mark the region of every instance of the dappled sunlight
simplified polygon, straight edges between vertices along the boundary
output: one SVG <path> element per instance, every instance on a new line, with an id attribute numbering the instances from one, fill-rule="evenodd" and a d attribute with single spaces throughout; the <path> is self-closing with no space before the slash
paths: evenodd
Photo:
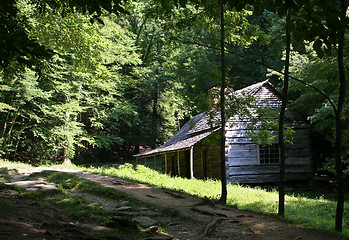
<path id="1" fill-rule="evenodd" d="M 274 231 L 278 231 L 280 230 L 275 224 L 266 222 L 264 221 L 265 222 L 258 223 L 251 226 L 251 228 L 255 234 L 259 234 L 259 235 L 266 232 L 266 231 L 270 231 L 270 232 Z"/>
<path id="2" fill-rule="evenodd" d="M 221 189 L 221 183 L 217 180 L 210 180 L 188 179 L 177 177 L 173 177 L 158 172 L 141 165 L 135 167 L 129 163 L 116 168 L 94 168 L 88 169 L 88 171 L 133 181 L 171 190 L 182 192 L 195 196 L 216 200 L 220 199 Z M 310 198 L 293 195 L 285 195 L 285 218 L 289 221 L 320 230 L 325 230 L 330 232 L 333 230 L 335 211 L 335 201 L 328 200 L 320 196 L 317 198 Z M 269 191 L 236 184 L 228 184 L 227 189 L 228 193 L 227 200 L 227 204 L 241 209 L 254 211 L 270 215 L 276 215 L 278 211 L 278 194 L 277 190 Z M 149 186 L 134 186 L 131 184 L 122 187 L 135 190 L 143 188 L 149 188 Z M 349 214 L 344 215 L 344 232 L 348 232 L 348 227 L 345 222 L 349 222 Z M 257 230 L 267 226 L 257 225 Z M 349 209 L 347 201 L 344 208 Z"/>
<path id="3" fill-rule="evenodd" d="M 254 189 L 254 188 L 237 185 L 228 185 L 228 196 L 227 203 L 237 207 L 241 209 L 251 210 L 257 212 L 262 212 L 270 214 L 274 214 L 277 213 L 278 201 L 278 196 L 277 192 L 269 192 L 265 190 L 259 189 Z"/>
<path id="4" fill-rule="evenodd" d="M 147 185 L 141 184 L 143 185 L 137 184 L 131 184 L 129 185 L 123 185 L 122 189 L 123 188 L 128 189 L 136 189 L 134 190 L 139 189 L 150 189 L 155 188 Z"/>
<path id="5" fill-rule="evenodd" d="M 37 173 L 31 174 L 30 177 L 36 180 L 43 178 L 47 178 L 50 182 L 59 182 L 58 188 L 65 192 L 68 190 L 75 193 L 79 191 L 83 192 L 87 191 L 92 192 L 98 196 L 104 195 L 117 200 L 121 197 L 111 190 L 117 189 L 127 194 L 132 197 L 141 199 L 146 202 L 160 204 L 162 207 L 167 205 L 193 208 L 193 206 L 200 206 L 199 211 L 207 211 L 220 216 L 227 216 L 235 220 L 230 223 L 243 221 L 256 236 L 266 237 L 265 232 L 272 231 L 280 231 L 263 219 L 267 217 L 257 214 L 242 214 L 241 217 L 237 216 L 228 216 L 228 205 L 225 210 L 219 211 L 207 205 L 206 208 L 200 205 L 200 199 L 194 198 L 190 200 L 190 195 L 199 197 L 208 200 L 208 202 L 214 204 L 214 200 L 219 200 L 221 192 L 221 182 L 216 180 L 208 179 L 209 180 L 188 179 L 166 175 L 142 166 L 125 165 L 118 168 L 92 168 L 76 169 L 70 174 L 62 173 L 57 170 L 50 169 Z M 291 222 L 322 231 L 333 232 L 334 221 L 336 202 L 322 196 L 315 198 L 315 192 L 313 197 L 309 199 L 306 195 L 294 194 L 285 196 L 285 219 Z M 234 184 L 228 184 L 227 188 L 228 192 L 227 200 L 227 204 L 237 208 L 270 215 L 276 216 L 278 208 L 278 192 L 275 190 L 267 190 Z M 348 226 L 349 218 L 349 205 L 346 201 L 345 208 L 343 230 L 344 236 L 349 236 L 349 230 Z M 73 196 L 59 199 L 59 204 L 71 206 L 81 201 Z M 12 170 L 5 167 L 1 169 L 4 173 Z M 102 188 L 91 182 L 97 182 L 103 186 L 109 188 Z M 91 181 L 82 181 L 83 178 Z M 165 189 L 174 190 L 172 191 L 166 191 Z"/>

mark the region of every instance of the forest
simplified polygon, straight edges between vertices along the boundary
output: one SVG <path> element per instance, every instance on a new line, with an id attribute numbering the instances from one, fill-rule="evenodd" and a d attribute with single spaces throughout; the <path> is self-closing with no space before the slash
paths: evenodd
<path id="1" fill-rule="evenodd" d="M 336 177 L 339 203 L 344 201 L 343 189 L 349 173 L 348 85 L 348 36 L 349 23 L 348 0 L 338 0 L 325 2 L 321 0 L 222 0 L 218 1 L 198 0 L 150 0 L 106 0 L 102 1 L 86 0 L 8 0 L 0 5 L 0 124 L 0 159 L 35 164 L 64 163 L 87 164 L 99 164 L 130 160 L 133 154 L 162 145 L 194 115 L 208 110 L 209 102 L 208 91 L 214 87 L 227 86 L 236 90 L 267 79 L 284 95 L 280 117 L 285 108 L 293 109 L 307 118 L 311 126 L 312 144 L 315 174 Z M 335 229 L 341 231 L 342 223 L 339 219 Z M 282 117 L 278 132 L 283 132 Z M 343 204 L 338 210 L 343 214 Z"/>
<path id="2" fill-rule="evenodd" d="M 20 0 L 8 2 L 1 7 L 2 14 L 1 87 L 1 139 L 0 156 L 4 159 L 36 163 L 61 161 L 66 158 L 76 161 L 92 162 L 126 158 L 139 151 L 140 147 L 151 148 L 161 145 L 192 116 L 208 110 L 208 89 L 220 85 L 219 18 L 194 1 L 176 5 L 172 8 L 159 1 L 125 1 L 117 14 L 100 6 L 99 11 L 91 14 L 85 9 L 57 2 Z M 226 38 L 226 85 L 237 90 L 268 78 L 281 91 L 285 58 L 285 18 L 280 14 L 263 9 L 259 15 L 253 6 L 246 5 L 242 11 L 231 8 L 225 12 Z M 313 41 L 307 40 L 308 36 L 297 33 L 291 37 L 290 76 L 303 81 L 317 88 L 322 94 L 301 82 L 290 80 L 289 89 L 289 107 L 307 116 L 312 126 L 312 134 L 330 145 L 335 142 L 335 114 L 327 97 L 337 104 L 339 93 L 339 71 L 337 65 L 337 50 L 319 36 Z M 347 129 L 347 105 L 345 101 L 343 113 L 343 146 L 347 145 L 349 133 Z M 325 151 L 326 162 L 320 167 L 329 172 L 333 171 L 333 155 Z M 344 63 L 347 70 L 347 45 L 344 49 Z M 348 149 L 343 148 L 343 159 L 347 159 Z M 213 12 L 219 9 L 208 5 Z"/>

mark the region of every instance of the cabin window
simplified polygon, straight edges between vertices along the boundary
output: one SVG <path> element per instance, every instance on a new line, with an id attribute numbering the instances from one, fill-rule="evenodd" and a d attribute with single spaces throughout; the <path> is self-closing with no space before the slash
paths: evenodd
<path id="1" fill-rule="evenodd" d="M 272 164 L 278 164 L 279 162 L 279 148 L 277 144 L 273 144 L 271 145 L 263 146 L 259 145 L 259 156 L 260 164 L 267 164 L 265 165 Z"/>

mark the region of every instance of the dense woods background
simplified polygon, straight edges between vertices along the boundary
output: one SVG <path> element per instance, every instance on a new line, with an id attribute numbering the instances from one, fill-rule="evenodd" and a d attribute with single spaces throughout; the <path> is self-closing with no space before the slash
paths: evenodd
<path id="1" fill-rule="evenodd" d="M 192 3 L 167 5 L 159 1 L 126 1 L 121 5 L 115 3 L 113 10 L 102 4 L 51 1 L 10 0 L 1 6 L 1 21 L 0 28 L 2 35 L 0 58 L 0 103 L 1 113 L 0 158 L 35 163 L 69 160 L 76 162 L 101 162 L 126 158 L 139 151 L 139 147 L 154 147 L 162 144 L 184 123 L 192 116 L 208 109 L 208 89 L 220 85 L 219 17 L 212 13 L 219 7 L 205 3 L 206 7 L 198 7 L 196 0 Z M 226 36 L 227 86 L 237 89 L 269 78 L 275 86 L 282 88 L 282 76 L 277 72 L 283 70 L 285 50 L 284 16 L 265 10 L 255 15 L 256 9 L 247 4 L 242 12 L 229 8 L 225 13 Z M 333 109 L 324 96 L 303 84 L 291 80 L 289 89 L 290 107 L 306 115 L 312 124 L 315 148 L 314 154 L 321 162 L 316 162 L 316 167 L 334 173 L 334 156 L 331 150 L 334 139 L 335 121 Z M 326 54 L 320 57 L 315 51 L 321 48 L 322 41 L 306 41 L 307 36 L 292 36 L 290 75 L 301 79 L 320 89 L 336 103 L 338 96 L 338 81 L 337 50 L 322 46 Z M 343 163 L 346 167 L 349 141 L 347 97 L 344 107 Z M 344 46 L 344 62 L 348 67 L 348 46 Z M 327 147 L 329 151 L 319 151 L 319 145 Z"/>

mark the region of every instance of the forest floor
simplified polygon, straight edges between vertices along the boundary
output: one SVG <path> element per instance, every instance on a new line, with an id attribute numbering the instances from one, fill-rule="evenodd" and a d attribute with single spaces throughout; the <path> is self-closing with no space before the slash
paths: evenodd
<path id="1" fill-rule="evenodd" d="M 289 223 L 278 218 L 240 210 L 230 206 L 222 205 L 203 199 L 142 184 L 130 182 L 120 179 L 85 172 L 68 170 L 61 168 L 30 168 L 20 171 L 6 171 L 7 183 L 1 185 L 0 192 L 0 205 L 6 203 L 11 210 L 0 212 L 0 239 L 134 239 L 241 239 L 285 239 L 300 240 L 304 239 L 328 240 L 341 238 L 326 233 L 308 229 Z M 106 211 L 112 212 L 116 224 L 125 224 L 136 223 L 142 233 L 147 232 L 139 237 L 127 235 L 127 229 L 124 233 L 105 234 L 109 231 L 112 232 L 113 224 L 106 224 L 99 221 L 97 216 L 80 214 L 79 217 L 68 209 L 47 200 L 54 197 L 48 193 L 45 205 L 35 197 L 35 191 L 47 191 L 55 189 L 55 184 L 49 183 L 45 177 L 34 179 L 30 177 L 35 173 L 44 170 L 64 172 L 97 183 L 105 187 L 114 189 L 129 196 L 129 202 L 122 199 L 113 199 L 91 194 L 78 193 L 71 190 L 68 195 L 78 194 L 89 202 L 89 207 L 95 204 Z M 23 187 L 32 192 L 32 195 L 26 195 L 12 187 L 15 185 Z M 124 218 L 131 221 L 126 223 L 119 220 Z M 130 200 L 136 207 L 128 207 Z"/>

